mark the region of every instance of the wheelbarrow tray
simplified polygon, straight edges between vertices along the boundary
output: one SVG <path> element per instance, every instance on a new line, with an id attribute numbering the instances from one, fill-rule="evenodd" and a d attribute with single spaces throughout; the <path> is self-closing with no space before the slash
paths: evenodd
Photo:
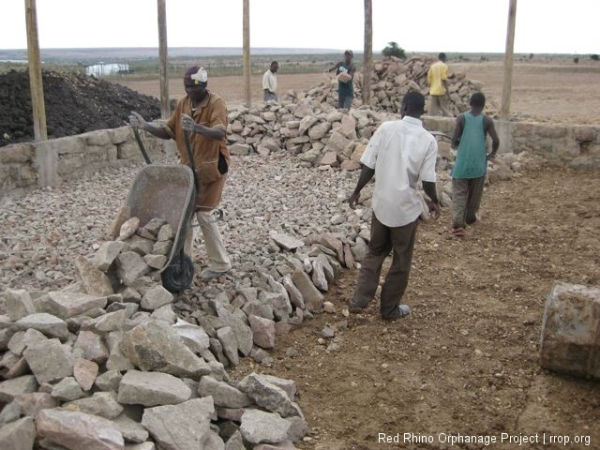
<path id="1" fill-rule="evenodd" d="M 139 218 L 142 227 L 155 217 L 165 220 L 175 230 L 175 237 L 166 263 L 159 273 L 164 271 L 170 264 L 183 247 L 192 219 L 195 207 L 196 197 L 196 190 L 193 171 L 188 166 L 180 165 L 160 165 L 152 164 L 142 168 L 136 177 L 118 216 L 115 220 L 112 227 L 112 238 L 115 240 L 123 223 L 133 217 Z"/>

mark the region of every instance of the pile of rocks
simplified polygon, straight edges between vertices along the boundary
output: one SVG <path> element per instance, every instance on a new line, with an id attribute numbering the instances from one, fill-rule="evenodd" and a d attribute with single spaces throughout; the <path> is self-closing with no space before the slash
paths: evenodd
<path id="1" fill-rule="evenodd" d="M 371 106 L 360 106 L 360 95 L 361 77 L 357 75 L 355 108 L 345 113 L 337 109 L 337 81 L 320 85 L 299 93 L 291 91 L 284 95 L 281 103 L 262 103 L 251 108 L 233 106 L 229 115 L 228 138 L 231 154 L 240 156 L 256 153 L 266 157 L 284 150 L 299 157 L 305 165 L 326 165 L 354 171 L 360 167 L 359 160 L 370 137 L 383 121 L 398 119 L 398 113 L 403 96 L 412 89 L 427 94 L 427 70 L 436 59 L 424 56 L 411 58 L 405 62 L 395 57 L 389 57 L 375 62 L 372 82 L 373 92 Z M 466 79 L 465 74 L 450 72 L 448 80 L 450 96 L 449 107 L 455 115 L 469 109 L 468 103 L 471 95 L 482 88 L 480 83 Z"/>
<path id="2" fill-rule="evenodd" d="M 203 448 L 218 449 L 270 448 L 260 444 L 289 443 L 302 439 L 308 427 L 296 402 L 295 382 L 253 373 L 238 382 L 230 378 L 225 369 L 240 363 L 240 357 L 252 357 L 261 364 L 270 364 L 268 349 L 274 348 L 277 335 L 323 311 L 334 312 L 333 306 L 322 297 L 343 267 L 353 267 L 366 251 L 366 235 L 351 243 L 345 236 L 328 233 L 312 234 L 303 241 L 276 230 L 269 234 L 269 252 L 278 255 L 270 270 L 237 275 L 237 287 L 228 289 L 209 288 L 190 299 L 177 299 L 160 285 L 159 269 L 164 266 L 174 233 L 170 225 L 157 218 L 143 225 L 133 216 L 120 227 L 118 240 L 102 243 L 92 258 L 76 257 L 75 265 L 79 282 L 58 291 L 32 293 L 12 288 L 4 292 L 0 320 L 0 380 L 0 425 L 1 448 L 32 449 L 34 444 L 43 449 L 80 449 L 83 442 L 95 448 L 149 450 L 154 448 L 189 449 Z"/>
<path id="3" fill-rule="evenodd" d="M 412 57 L 405 61 L 393 56 L 374 61 L 371 83 L 372 94 L 370 108 L 376 111 L 383 111 L 397 114 L 400 109 L 402 98 L 408 91 L 417 91 L 426 96 L 426 101 L 428 101 L 427 71 L 438 59 L 430 56 L 418 56 Z M 482 84 L 476 81 L 468 80 L 464 72 L 454 72 L 450 66 L 447 81 L 450 96 L 448 106 L 450 112 L 456 115 L 469 109 L 469 100 L 472 94 L 481 90 Z M 337 106 L 338 102 L 337 93 L 338 82 L 333 77 L 329 83 L 324 83 L 305 92 L 298 93 L 291 91 L 283 95 L 283 100 L 297 102 L 308 98 L 318 103 L 326 103 L 332 106 Z M 355 107 L 362 105 L 362 90 L 364 74 L 358 72 L 355 76 L 355 99 L 353 103 Z"/>
<path id="4" fill-rule="evenodd" d="M 392 115 L 376 112 L 367 108 L 353 109 L 345 113 L 325 103 L 313 102 L 304 99 L 301 103 L 265 104 L 250 108 L 239 106 L 229 114 L 228 139 L 230 143 L 230 153 L 241 156 L 255 153 L 267 157 L 272 153 L 284 151 L 300 158 L 304 166 L 326 165 L 354 171 L 360 167 L 359 160 L 369 139 L 382 121 L 394 119 Z"/>

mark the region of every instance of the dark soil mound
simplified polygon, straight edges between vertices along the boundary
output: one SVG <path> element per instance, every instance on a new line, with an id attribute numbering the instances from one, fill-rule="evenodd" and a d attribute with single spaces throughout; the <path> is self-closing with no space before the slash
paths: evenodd
<path id="1" fill-rule="evenodd" d="M 56 138 L 75 135 L 95 130 L 124 126 L 131 111 L 135 110 L 147 119 L 155 119 L 160 117 L 160 102 L 155 98 L 140 94 L 128 88 L 79 73 L 61 73 L 50 71 L 42 71 L 48 138 Z M 0 74 L 0 146 L 33 140 L 34 136 L 29 77 L 27 72 L 12 71 L 5 74 Z"/>

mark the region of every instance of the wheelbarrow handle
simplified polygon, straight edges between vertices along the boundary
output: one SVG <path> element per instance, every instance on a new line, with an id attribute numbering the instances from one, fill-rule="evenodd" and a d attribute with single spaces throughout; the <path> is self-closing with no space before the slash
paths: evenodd
<path id="1" fill-rule="evenodd" d="M 133 127 L 132 127 L 134 132 L 135 138 L 142 153 L 146 163 L 149 165 L 152 164 L 152 163 L 146 151 L 140 136 L 139 131 L 137 126 Z"/>
<path id="2" fill-rule="evenodd" d="M 198 176 L 196 170 L 195 170 L 193 154 L 191 148 L 190 138 L 188 133 L 184 129 L 183 131 L 185 144 L 189 162 L 189 166 L 191 169 L 193 173 L 196 189 L 198 192 L 200 186 Z"/>

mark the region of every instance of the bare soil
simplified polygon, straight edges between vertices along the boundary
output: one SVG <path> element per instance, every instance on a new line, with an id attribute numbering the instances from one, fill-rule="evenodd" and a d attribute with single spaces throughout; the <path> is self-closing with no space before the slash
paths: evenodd
<path id="1" fill-rule="evenodd" d="M 589 436 L 592 448 L 600 448 L 600 384 L 549 372 L 539 367 L 539 341 L 546 294 L 556 282 L 600 285 L 600 245 L 596 236 L 600 225 L 600 205 L 589 187 L 600 183 L 600 173 L 576 173 L 566 170 L 546 169 L 509 181 L 486 187 L 481 222 L 468 228 L 465 239 L 449 238 L 450 213 L 446 208 L 439 221 L 420 224 L 409 288 L 403 301 L 412 306 L 412 315 L 390 325 L 379 320 L 377 297 L 365 314 L 349 316 L 347 323 L 341 313 L 355 289 L 357 271 L 346 272 L 326 298 L 337 307 L 337 314 L 324 314 L 278 340 L 273 368 L 257 367 L 246 359 L 238 369 L 240 376 L 254 370 L 296 380 L 302 393 L 300 404 L 314 434 L 301 448 L 323 450 L 400 448 L 415 449 L 484 449 L 484 445 L 450 445 L 439 443 L 439 434 L 494 436 L 500 441 L 501 433 L 545 436 Z M 379 434 L 411 433 L 434 438 L 434 443 L 383 444 L 378 441 Z M 339 328 L 334 341 L 341 350 L 331 353 L 317 341 L 326 324 Z M 562 445 L 492 444 L 489 448 L 563 448 Z M 299 352 L 293 359 L 285 355 L 290 346 Z M 570 444 L 568 448 L 585 448 L 584 444 Z"/>
<path id="2" fill-rule="evenodd" d="M 450 212 L 445 208 L 439 221 L 420 224 L 408 292 L 403 300 L 414 308 L 411 316 L 390 325 L 379 320 L 377 297 L 365 314 L 344 317 L 342 313 L 355 288 L 358 271 L 346 271 L 325 298 L 336 306 L 337 313 L 321 315 L 279 339 L 271 368 L 260 366 L 245 358 L 234 374 L 235 379 L 254 370 L 296 380 L 301 392 L 300 405 L 310 425 L 309 439 L 299 445 L 301 449 L 330 450 L 357 450 L 391 448 L 422 449 L 523 449 L 600 448 L 600 383 L 544 371 L 539 365 L 539 340 L 546 296 L 555 283 L 561 282 L 600 286 L 600 206 L 595 192 L 600 184 L 600 173 L 544 168 L 486 188 L 480 222 L 468 228 L 466 238 L 458 240 L 449 238 Z M 600 66 L 527 62 L 515 64 L 511 111 L 520 117 L 553 122 L 597 123 L 600 116 Z M 450 64 L 452 69 L 466 72 L 467 77 L 483 82 L 488 99 L 500 105 L 503 71 L 501 62 Z M 243 103 L 243 81 L 241 77 L 210 78 L 209 86 L 232 104 Z M 279 91 L 306 89 L 328 79 L 323 75 L 279 75 Z M 338 329 L 334 341 L 340 350 L 326 351 L 331 341 L 319 343 L 320 332 L 328 324 Z M 123 83 L 148 95 L 158 95 L 158 85 Z M 179 78 L 170 82 L 171 97 L 183 95 Z M 260 101 L 260 77 L 253 77 L 253 101 Z M 480 436 L 484 443 L 465 443 L 464 436 Z M 393 440 L 398 434 L 399 442 L 382 442 L 380 433 Z M 463 437 L 462 441 L 449 444 L 447 436 Z M 295 357 L 286 356 L 289 347 L 298 351 Z M 404 433 L 414 435 L 405 442 Z"/>

